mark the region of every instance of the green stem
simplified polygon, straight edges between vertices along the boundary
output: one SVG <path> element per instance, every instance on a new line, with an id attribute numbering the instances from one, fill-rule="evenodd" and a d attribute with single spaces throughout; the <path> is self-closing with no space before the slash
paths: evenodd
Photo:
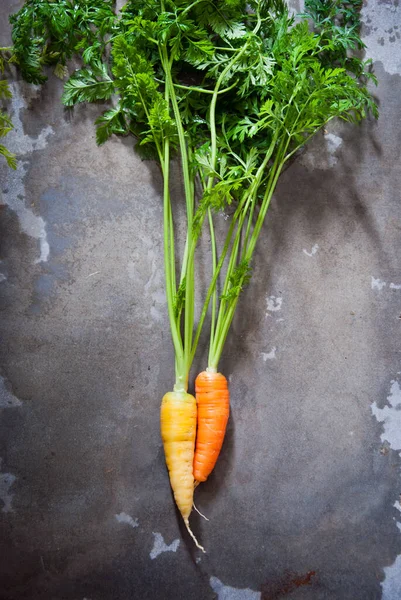
<path id="1" fill-rule="evenodd" d="M 246 250 L 245 259 L 249 261 L 251 260 L 266 214 L 280 174 L 285 161 L 285 153 L 288 147 L 290 139 L 284 137 L 279 147 L 267 186 L 259 213 L 256 222 L 255 226 L 250 239 L 248 247 Z"/>
<path id="2" fill-rule="evenodd" d="M 258 171 L 253 190 L 253 201 L 250 209 L 244 245 L 244 252 L 243 256 L 245 261 L 250 262 L 263 224 L 281 171 L 285 163 L 293 153 L 286 155 L 294 128 L 294 126 L 288 136 L 284 135 L 278 148 L 277 154 L 269 176 L 265 192 L 257 219 L 251 236 L 250 234 L 251 224 L 252 223 L 258 188 L 263 176 L 263 171 L 271 157 L 277 142 L 278 137 L 281 127 L 276 133 L 264 161 Z M 239 297 L 239 293 L 232 301 L 226 311 L 223 301 L 220 306 L 213 348 L 209 353 L 209 367 L 217 370 L 218 363 L 234 316 Z M 225 285 L 225 289 L 228 290 L 230 271 L 228 268 Z M 241 289 L 244 277 L 242 279 L 238 288 Z M 236 255 L 236 248 L 234 252 Z"/>
<path id="3" fill-rule="evenodd" d="M 259 167 L 254 180 L 251 185 L 248 192 L 248 198 L 246 206 L 241 215 L 240 221 L 234 243 L 226 273 L 222 296 L 226 295 L 229 289 L 231 276 L 236 265 L 240 244 L 242 229 L 249 206 L 250 208 L 245 240 L 243 247 L 246 248 L 254 209 L 257 197 L 258 188 L 263 177 L 263 173 L 274 150 L 278 135 L 278 131 L 275 135 L 262 163 Z M 215 345 L 215 339 L 217 339 L 217 344 L 220 345 L 220 339 L 224 325 L 226 314 L 226 302 L 223 297 L 220 303 L 216 328 L 214 336 L 210 343 L 209 356 L 209 366 L 211 366 L 210 362 L 213 358 L 216 350 Z"/>
<path id="4" fill-rule="evenodd" d="M 201 316 L 194 338 L 193 337 L 194 311 L 194 255 L 197 240 L 193 236 L 192 230 L 193 208 L 193 189 L 191 192 L 191 184 L 186 143 L 177 100 L 171 75 L 171 67 L 168 60 L 166 49 L 162 48 L 162 60 L 166 78 L 166 86 L 170 91 L 170 96 L 177 127 L 181 154 L 184 179 L 184 185 L 187 207 L 187 223 L 188 227 L 180 282 L 186 277 L 186 286 L 184 328 L 184 353 L 188 371 L 194 356 L 209 302 L 215 288 L 217 278 L 228 249 L 227 242 L 214 275 Z M 210 109 L 210 121 L 212 156 L 212 164 L 215 165 L 217 154 L 217 136 L 215 118 L 215 112 L 219 88 L 227 72 L 246 50 L 247 43 L 243 47 L 222 72 L 216 83 Z M 212 189 L 214 177 L 210 176 L 208 182 L 207 189 Z M 255 28 L 255 32 L 260 27 L 260 23 Z"/>
<path id="5" fill-rule="evenodd" d="M 176 284 L 176 277 L 175 254 L 175 248 L 174 231 L 174 227 L 172 211 L 170 195 L 169 198 L 169 237 L 170 259 L 170 265 L 171 285 L 171 289 L 175 294 L 177 289 Z"/>
<path id="6" fill-rule="evenodd" d="M 192 230 L 192 219 L 188 224 L 188 229 L 191 229 L 187 236 L 188 243 L 187 246 L 190 250 L 188 257 L 186 273 L 186 284 L 185 288 L 186 292 L 185 305 L 184 351 L 186 359 L 186 364 L 187 372 L 189 373 L 192 361 L 191 356 L 191 352 L 193 336 L 194 324 L 195 294 L 195 258 L 196 240 L 194 238 Z M 192 187 L 192 198 L 194 198 L 194 193 L 195 183 L 193 178 L 191 179 Z"/>
<path id="7" fill-rule="evenodd" d="M 198 92 L 212 95 L 213 94 L 215 93 L 214 90 L 210 90 L 203 88 L 195 86 L 186 86 L 175 83 L 174 82 L 174 87 L 185 90 Z M 232 85 L 217 92 L 219 95 L 227 92 L 234 88 L 237 84 L 238 82 L 238 78 Z"/>
<path id="8" fill-rule="evenodd" d="M 183 10 L 180 14 L 183 15 L 190 11 L 193 7 L 202 2 L 204 2 L 207 0 L 195 0 L 195 1 Z"/>
<path id="9" fill-rule="evenodd" d="M 232 59 L 221 73 L 216 83 L 211 102 L 209 114 L 209 119 L 211 135 L 211 165 L 215 171 L 217 152 L 217 137 L 215 117 L 217 98 L 220 86 L 226 75 L 235 63 L 239 60 L 246 50 L 250 42 L 246 42 L 239 52 Z M 258 15 L 258 21 L 252 33 L 256 34 L 261 25 L 260 15 Z M 213 175 L 210 175 L 208 182 L 208 190 L 212 188 L 214 179 Z"/>
<path id="10" fill-rule="evenodd" d="M 248 41 L 233 58 L 223 70 L 218 79 L 215 86 L 209 112 L 209 124 L 211 135 L 211 164 L 214 171 L 216 170 L 217 148 L 216 113 L 217 97 L 219 93 L 219 89 L 225 77 L 234 64 L 239 60 L 246 50 L 248 46 Z M 206 305 L 206 310 L 212 293 L 215 294 L 215 288 L 218 274 L 220 271 L 222 263 L 220 258 L 219 264 L 219 268 L 216 270 L 212 280 L 212 289 L 209 287 L 210 294 L 208 293 L 205 303 Z M 210 175 L 208 179 L 207 190 L 211 190 L 214 182 L 214 176 Z M 258 13 L 258 20 L 252 33 L 256 34 L 261 25 L 260 15 Z M 216 334 L 215 330 L 212 330 L 215 332 L 211 334 L 211 339 L 214 344 L 214 338 Z M 233 231 L 230 227 L 230 240 Z M 195 339 L 197 344 L 199 338 L 198 334 Z M 228 249 L 228 245 L 225 245 L 226 251 L 224 257 Z M 212 345 L 209 345 L 209 356 L 211 349 Z M 203 324 L 204 315 L 203 318 L 200 322 Z M 213 315 L 212 316 L 213 325 L 214 324 Z M 218 326 L 218 322 L 216 326 L 216 331 Z M 233 221 L 231 225 L 235 222 Z"/>
<path id="11" fill-rule="evenodd" d="M 251 261 L 257 240 L 259 236 L 273 194 L 280 174 L 285 161 L 285 153 L 288 147 L 290 139 L 283 137 L 276 156 L 270 175 L 257 219 L 247 247 L 244 247 L 244 259 L 249 262 Z M 218 365 L 224 346 L 235 312 L 239 297 L 239 292 L 237 296 L 231 300 L 229 307 L 220 317 L 220 309 L 219 314 L 220 323 L 216 332 L 213 349 L 209 354 L 209 367 L 217 370 Z M 245 275 L 240 282 L 239 288 L 241 289 Z M 253 192 L 257 195 L 257 187 Z"/>
<path id="12" fill-rule="evenodd" d="M 243 212 L 240 217 L 229 260 L 225 277 L 225 280 L 220 301 L 217 321 L 215 329 L 215 334 L 213 338 L 210 342 L 209 353 L 209 361 L 208 365 L 210 366 L 210 358 L 214 356 L 215 348 L 215 344 L 218 343 L 226 306 L 226 301 L 224 298 L 228 291 L 232 274 L 236 264 L 243 220 Z"/>
<path id="13" fill-rule="evenodd" d="M 172 55 L 168 60 L 167 51 L 167 47 L 161 48 L 162 61 L 166 79 L 166 88 L 169 92 L 169 97 L 172 106 L 177 128 L 181 157 L 181 161 L 184 183 L 184 187 L 186 203 L 187 223 L 187 231 L 180 283 L 185 279 L 184 333 L 183 355 L 183 368 L 185 371 L 185 377 L 187 382 L 191 361 L 191 352 L 193 335 L 194 315 L 195 280 L 194 273 L 194 254 L 195 248 L 193 242 L 192 224 L 193 220 L 194 198 L 193 178 L 191 178 L 189 167 L 188 152 L 185 135 L 171 73 L 171 66 L 174 58 Z"/>
<path id="14" fill-rule="evenodd" d="M 172 285 L 170 231 L 170 221 L 171 207 L 169 191 L 169 141 L 167 138 L 164 143 L 164 186 L 163 190 L 164 204 L 163 208 L 164 220 L 164 259 L 165 269 L 166 291 L 169 321 L 176 359 L 176 385 L 183 386 L 183 350 L 181 336 L 179 329 L 176 324 L 174 312 L 174 293 Z"/>
<path id="15" fill-rule="evenodd" d="M 208 212 L 209 226 L 211 239 L 212 261 L 212 279 L 214 276 L 216 271 L 217 265 L 217 254 L 215 234 L 214 230 L 212 213 L 209 207 Z M 210 346 L 213 345 L 215 324 L 216 320 L 217 300 L 217 290 L 215 286 L 212 297 L 212 311 L 210 333 Z"/>
<path id="16" fill-rule="evenodd" d="M 208 290 L 202 309 L 197 328 L 194 339 L 191 356 L 192 360 L 195 354 L 197 346 L 203 325 L 208 309 L 211 297 L 214 291 L 221 268 L 223 264 L 229 248 L 236 223 L 239 213 L 239 207 L 234 215 L 230 225 L 222 252 Z"/>
<path id="17" fill-rule="evenodd" d="M 173 309 L 173 299 L 171 295 L 171 288 L 173 281 L 173 263 L 166 261 L 166 278 L 168 285 L 170 299 L 168 300 L 170 321 L 172 328 L 173 341 L 176 352 L 176 387 L 187 389 L 188 372 L 195 353 L 211 296 L 215 296 L 212 311 L 212 331 L 214 331 L 216 298 L 216 284 L 218 276 L 228 250 L 236 221 L 243 207 L 242 202 L 234 215 L 221 257 L 217 265 L 214 232 L 211 234 L 213 259 L 213 275 L 193 342 L 194 306 L 194 256 L 196 244 L 192 230 L 194 203 L 194 191 L 191 184 L 187 149 L 184 131 L 171 73 L 172 57 L 168 61 L 167 50 L 165 46 L 161 49 L 162 61 L 166 79 L 166 89 L 172 106 L 177 127 L 181 156 L 187 212 L 187 234 L 181 276 L 181 281 L 185 276 L 186 284 L 185 291 L 184 346 L 178 335 L 178 329 L 179 321 L 172 323 L 171 316 Z M 215 114 L 218 94 L 221 84 L 229 70 L 240 58 L 247 48 L 247 42 L 228 64 L 219 77 L 216 83 L 210 107 L 209 118 L 210 123 L 212 164 L 216 166 L 217 154 L 217 138 Z M 171 205 L 168 198 L 169 203 L 166 207 L 165 216 L 165 231 L 170 233 L 164 237 L 166 242 L 173 235 L 172 224 Z M 207 189 L 212 189 L 214 179 L 212 174 L 208 180 Z M 238 254 L 239 241 L 234 243 L 234 257 Z M 260 14 L 254 30 L 255 34 L 260 27 L 261 23 Z M 236 241 L 241 230 L 239 226 L 237 233 Z M 241 215 L 241 227 L 245 216 Z M 214 343 L 214 332 L 211 339 Z M 167 191 L 164 199 L 168 197 Z M 167 242 L 167 246 L 172 246 Z"/>
<path id="18" fill-rule="evenodd" d="M 229 328 L 233 319 L 235 312 L 236 307 L 238 302 L 239 296 L 237 296 L 230 306 L 224 321 L 224 325 L 220 333 L 218 343 L 214 351 L 213 355 L 209 356 L 208 368 L 217 371 L 218 365 L 225 342 L 228 334 Z"/>
<path id="19" fill-rule="evenodd" d="M 181 117 L 171 73 L 171 65 L 168 59 L 166 48 L 162 48 L 163 59 L 163 65 L 166 77 L 166 85 L 169 89 L 169 93 L 175 119 L 176 123 L 181 155 L 181 159 L 184 182 L 184 188 L 186 200 L 188 228 L 188 233 L 191 234 L 191 229 L 193 213 L 193 196 L 189 171 L 188 155 L 184 129 L 182 124 Z"/>
<path id="20" fill-rule="evenodd" d="M 253 198 L 249 215 L 247 227 L 243 246 L 245 250 L 248 243 L 253 217 L 254 211 L 256 205 L 257 197 L 257 193 L 261 182 L 263 177 L 264 172 L 271 157 L 274 151 L 277 141 L 279 135 L 280 129 L 275 132 L 272 141 L 263 161 L 258 170 L 256 174 L 253 189 Z"/>
<path id="21" fill-rule="evenodd" d="M 232 67 L 241 57 L 247 49 L 248 44 L 247 42 L 233 58 L 221 73 L 217 81 L 214 89 L 209 112 L 209 124 L 211 135 L 211 164 L 215 172 L 216 169 L 217 149 L 216 112 L 217 96 L 218 96 L 220 86 L 226 75 Z M 212 281 L 213 287 L 208 290 L 212 292 L 206 296 L 207 303 L 206 310 L 212 293 L 216 300 L 215 288 L 218 274 L 221 268 L 221 263 L 220 268 L 216 269 Z M 208 179 L 207 190 L 211 190 L 214 182 L 214 176 L 210 175 Z M 212 327 L 214 327 L 215 313 L 216 308 L 212 309 Z M 259 17 L 257 24 L 254 29 L 255 34 L 260 27 L 261 22 Z M 199 338 L 198 330 L 195 339 L 196 342 L 195 349 Z M 211 339 L 214 343 L 214 329 L 212 329 Z M 200 322 L 203 324 L 204 315 Z M 224 258 L 228 249 L 228 245 L 225 253 L 224 254 Z M 209 350 L 210 352 L 211 345 L 209 345 Z M 199 327 L 198 325 L 199 335 L 200 333 Z M 215 301 L 213 305 L 215 307 Z"/>
<path id="22" fill-rule="evenodd" d="M 225 280 L 218 312 L 218 317 L 214 335 L 213 344 L 210 344 L 209 353 L 209 361 L 208 366 L 212 367 L 212 363 L 216 353 L 216 347 L 219 346 L 226 315 L 230 308 L 231 304 L 226 308 L 227 301 L 223 298 L 228 292 L 231 285 L 231 277 L 236 266 L 244 220 L 249 208 L 249 205 L 252 199 L 252 195 L 247 195 L 247 201 L 240 215 L 236 233 L 234 240 L 229 262 L 225 276 Z"/>
<path id="23" fill-rule="evenodd" d="M 169 319 L 171 332 L 175 354 L 175 366 L 176 378 L 174 390 L 186 392 L 188 385 L 188 371 L 185 358 L 185 348 L 183 347 L 180 329 L 180 319 L 175 317 L 174 306 L 176 290 L 175 255 L 174 235 L 172 209 L 169 190 L 170 156 L 170 149 L 168 137 L 164 141 L 163 173 L 164 183 L 164 205 L 163 209 L 164 219 L 164 254 L 167 302 Z M 170 89 L 167 85 L 165 88 L 165 99 L 168 105 L 170 102 Z"/>

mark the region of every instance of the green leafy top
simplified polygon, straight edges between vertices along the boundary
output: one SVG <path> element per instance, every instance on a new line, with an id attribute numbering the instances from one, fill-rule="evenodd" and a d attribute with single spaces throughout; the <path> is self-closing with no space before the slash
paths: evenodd
<path id="1" fill-rule="evenodd" d="M 100 132 L 97 139 L 102 144 L 111 133 L 134 133 L 145 143 L 152 145 L 150 114 L 154 122 L 158 109 L 157 126 L 160 138 L 163 121 L 172 137 L 176 135 L 161 99 L 165 83 L 165 75 L 160 48 L 165 47 L 169 55 L 181 116 L 194 149 L 210 142 L 209 119 L 210 96 L 200 90 L 212 90 L 220 76 L 220 87 L 234 86 L 220 98 L 216 115 L 219 144 L 227 161 L 238 163 L 235 154 L 244 159 L 251 148 L 260 149 L 261 160 L 275 130 L 284 126 L 292 137 L 294 147 L 334 116 L 357 121 L 371 109 L 376 115 L 376 108 L 366 88 L 366 81 L 375 77 L 369 72 L 368 63 L 350 55 L 350 51 L 364 47 L 359 35 L 359 17 L 360 1 L 306 0 L 305 15 L 313 25 L 310 32 L 306 19 L 295 25 L 283 0 L 255 0 L 249 3 L 239 0 L 221 1 L 201 0 L 160 3 L 156 0 L 129 0 L 118 17 L 114 15 L 112 0 L 27 0 L 23 8 L 10 19 L 13 26 L 14 58 L 26 80 L 38 83 L 45 79 L 44 65 L 54 63 L 63 68 L 69 58 L 79 54 L 86 66 L 75 72 L 66 84 L 63 102 L 68 106 L 81 102 L 103 101 L 119 95 L 118 107 L 105 113 L 98 121 Z M 259 27 L 255 34 L 255 25 L 259 19 Z"/>
<path id="2" fill-rule="evenodd" d="M 18 65 L 22 75 L 28 82 L 36 84 L 43 83 L 46 79 L 43 67 L 47 65 L 56 65 L 55 75 L 63 77 L 65 73 L 64 67 L 67 61 L 76 54 L 86 53 L 84 60 L 91 62 L 95 59 L 99 60 L 103 57 L 106 37 L 113 33 L 115 17 L 112 0 L 27 0 L 20 11 L 10 17 L 10 21 L 13 26 L 12 32 L 13 50 L 14 54 L 13 59 Z"/>
<path id="3" fill-rule="evenodd" d="M 44 65 L 56 64 L 61 75 L 69 58 L 78 57 L 82 63 L 65 84 L 63 101 L 68 107 L 80 102 L 110 101 L 111 105 L 97 120 L 97 143 L 102 144 L 113 134 L 124 135 L 133 134 L 139 142 L 136 147 L 143 155 L 158 158 L 164 177 L 165 258 L 168 306 L 178 371 L 182 381 L 188 371 L 209 303 L 212 298 L 212 320 L 209 365 L 215 367 L 220 357 L 240 293 L 250 276 L 250 263 L 275 186 L 285 163 L 318 131 L 335 117 L 357 123 L 370 112 L 377 117 L 377 108 L 367 88 L 369 80 L 376 82 L 368 61 L 363 61 L 357 54 L 364 46 L 359 35 L 361 0 L 305 0 L 305 15 L 296 21 L 289 13 L 284 0 L 129 0 L 118 16 L 114 14 L 111 0 L 27 0 L 23 8 L 10 19 L 13 25 L 14 59 L 26 80 L 39 83 L 45 79 Z M 213 251 L 213 275 L 194 341 L 192 337 L 194 292 L 194 251 L 206 217 L 210 222 Z M 173 215 L 168 183 L 170 156 L 175 149 L 179 152 L 183 171 L 188 224 L 180 276 L 176 277 Z M 222 210 L 232 204 L 233 218 L 218 262 L 215 250 L 212 210 Z M 215 290 L 217 278 L 227 255 L 226 275 L 219 306 Z"/>
<path id="4" fill-rule="evenodd" d="M 4 138 L 13 128 L 12 120 L 4 110 L 0 110 L 0 138 Z M 12 153 L 2 144 L 0 144 L 0 155 L 4 157 L 9 167 L 16 169 L 17 165 L 16 156 Z M 12 98 L 12 94 L 7 79 L 0 79 L 0 100 L 5 101 Z M 10 59 L 9 48 L 0 48 L 0 74 L 4 74 L 5 69 Z"/>

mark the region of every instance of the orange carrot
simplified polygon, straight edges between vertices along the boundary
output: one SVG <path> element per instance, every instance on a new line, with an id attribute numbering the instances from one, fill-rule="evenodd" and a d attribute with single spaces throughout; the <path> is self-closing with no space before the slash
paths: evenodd
<path id="1" fill-rule="evenodd" d="M 215 465 L 221 449 L 225 435 L 226 427 L 229 416 L 229 392 L 226 378 L 220 373 L 207 370 L 199 374 L 195 382 L 195 388 L 198 411 L 197 434 L 194 461 L 194 478 L 197 483 L 205 481 L 212 471 Z"/>

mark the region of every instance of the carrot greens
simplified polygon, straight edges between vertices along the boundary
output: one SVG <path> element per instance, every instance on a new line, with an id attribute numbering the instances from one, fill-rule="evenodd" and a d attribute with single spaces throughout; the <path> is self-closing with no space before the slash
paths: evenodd
<path id="1" fill-rule="evenodd" d="M 13 128 L 12 120 L 4 109 L 0 109 L 0 138 L 4 138 Z M 11 152 L 8 149 L 4 144 L 0 144 L 0 154 L 6 161 L 7 165 L 13 169 L 16 169 L 17 165 L 16 160 L 16 156 Z M 10 49 L 6 47 L 2 47 L 0 50 L 0 75 L 3 75 L 10 60 Z M 12 94 L 7 79 L 0 79 L 0 100 L 6 101 L 12 98 Z"/>

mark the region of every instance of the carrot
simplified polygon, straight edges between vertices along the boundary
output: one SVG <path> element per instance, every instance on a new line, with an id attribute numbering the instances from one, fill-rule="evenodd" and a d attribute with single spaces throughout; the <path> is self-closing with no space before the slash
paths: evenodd
<path id="1" fill-rule="evenodd" d="M 229 392 L 226 377 L 212 369 L 208 369 L 197 376 L 195 383 L 196 399 L 198 407 L 198 423 L 194 461 L 194 477 L 196 484 L 206 480 L 214 468 L 222 446 L 229 416 Z"/>
<path id="2" fill-rule="evenodd" d="M 193 396 L 183 391 L 173 391 L 164 395 L 161 406 L 161 433 L 164 449 L 166 462 L 169 473 L 170 481 L 176 503 L 188 531 L 198 548 L 204 551 L 203 547 L 197 541 L 189 526 L 189 516 L 192 510 L 194 485 L 193 468 L 197 413 L 196 400 Z"/>

